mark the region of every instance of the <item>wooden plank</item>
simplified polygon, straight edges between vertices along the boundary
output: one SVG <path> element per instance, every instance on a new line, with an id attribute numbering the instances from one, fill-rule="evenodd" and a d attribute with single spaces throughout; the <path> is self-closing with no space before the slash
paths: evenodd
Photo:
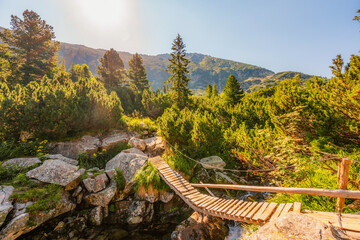
<path id="1" fill-rule="evenodd" d="M 238 210 L 243 204 L 244 204 L 246 203 L 242 200 L 239 200 L 241 201 L 237 201 L 239 202 L 231 209 L 227 212 L 225 213 L 229 215 L 230 215 L 234 212 Z"/>
<path id="2" fill-rule="evenodd" d="M 206 200 L 210 197 L 206 195 L 206 196 L 199 199 L 193 201 L 195 205 L 197 205 L 206 201 Z"/>
<path id="3" fill-rule="evenodd" d="M 284 208 L 279 217 L 281 217 L 287 214 L 290 210 L 293 204 L 294 203 L 287 203 Z"/>
<path id="4" fill-rule="evenodd" d="M 211 201 L 198 205 L 200 206 L 198 207 L 205 208 L 209 206 L 219 199 L 220 198 L 214 197 L 213 198 Z"/>
<path id="5" fill-rule="evenodd" d="M 194 189 L 192 190 L 191 190 L 183 194 L 183 196 L 186 196 L 199 192 L 198 190 Z"/>
<path id="6" fill-rule="evenodd" d="M 322 214 L 322 213 L 317 212 L 315 213 L 305 213 L 308 215 L 312 216 L 317 219 L 323 222 L 332 224 L 332 225 L 341 229 L 349 230 L 357 232 L 360 232 L 360 220 L 355 220 L 351 218 L 347 219 L 341 218 L 341 225 L 339 222 L 338 217 L 333 217 L 329 215 Z"/>
<path id="7" fill-rule="evenodd" d="M 237 200 L 235 200 L 229 205 L 225 208 L 221 210 L 221 213 L 225 214 L 227 211 L 237 204 L 239 200 L 235 199 Z"/>
<path id="8" fill-rule="evenodd" d="M 201 205 L 204 204 L 211 202 L 213 199 L 214 201 L 214 198 L 210 196 L 208 196 L 206 200 L 203 202 L 196 205 L 200 208 L 201 208 Z"/>
<path id="9" fill-rule="evenodd" d="M 217 205 L 207 210 L 213 211 L 216 211 L 221 208 L 221 207 L 226 205 L 229 201 L 230 200 L 225 199 L 225 201 L 224 201 L 221 203 L 220 203 Z"/>
<path id="10" fill-rule="evenodd" d="M 257 221 L 262 214 L 265 210 L 267 208 L 268 204 L 269 203 L 265 202 L 263 204 L 257 213 L 253 216 L 252 220 Z"/>
<path id="11" fill-rule="evenodd" d="M 259 202 L 253 209 L 252 211 L 245 216 L 245 218 L 250 219 L 252 218 L 261 207 L 263 204 L 263 202 Z"/>
<path id="12" fill-rule="evenodd" d="M 245 211 L 252 203 L 253 202 L 247 202 L 246 205 L 245 205 L 237 211 L 232 214 L 234 216 L 239 217 L 241 213 Z"/>
<path id="13" fill-rule="evenodd" d="M 278 204 L 278 203 L 271 202 L 259 218 L 258 220 L 262 221 L 266 221 L 271 215 L 275 210 Z"/>
<path id="14" fill-rule="evenodd" d="M 217 210 L 219 212 L 221 212 L 235 201 L 235 199 L 232 199 L 228 201 L 229 202 Z"/>
<path id="15" fill-rule="evenodd" d="M 301 211 L 301 203 L 299 202 L 295 202 L 294 204 L 293 211 L 296 212 L 300 213 Z"/>
<path id="16" fill-rule="evenodd" d="M 240 217 L 244 217 L 259 203 L 257 202 L 252 202 L 252 203 L 245 211 L 240 214 Z"/>
<path id="17" fill-rule="evenodd" d="M 219 201 L 217 201 L 205 208 L 208 210 L 212 209 L 214 207 L 218 206 L 218 205 L 223 203 L 224 201 L 225 203 L 225 199 L 223 199 L 219 198 Z"/>
<path id="18" fill-rule="evenodd" d="M 285 206 L 285 203 L 280 203 L 275 212 L 272 216 L 270 220 L 271 221 L 272 221 L 279 217 L 282 211 Z"/>
<path id="19" fill-rule="evenodd" d="M 349 174 L 349 170 L 351 162 L 350 160 L 346 159 L 342 159 L 342 161 L 339 170 L 340 170 L 339 177 L 339 189 L 347 189 L 348 180 Z M 345 202 L 345 198 L 339 197 L 337 200 L 337 207 L 338 211 L 342 212 Z"/>

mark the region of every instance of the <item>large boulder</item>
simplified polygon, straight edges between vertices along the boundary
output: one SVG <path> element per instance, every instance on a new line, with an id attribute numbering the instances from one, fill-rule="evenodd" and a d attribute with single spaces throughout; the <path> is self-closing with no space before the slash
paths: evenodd
<path id="1" fill-rule="evenodd" d="M 50 154 L 45 156 L 47 159 L 60 160 L 73 165 L 78 165 L 78 161 L 64 156 L 60 154 Z"/>
<path id="2" fill-rule="evenodd" d="M 146 222 L 150 222 L 152 220 L 154 213 L 153 204 L 150 203 L 146 201 L 133 201 L 129 209 L 130 213 L 129 217 L 127 218 L 127 222 L 130 224 L 137 224 Z"/>
<path id="3" fill-rule="evenodd" d="M 223 168 L 227 165 L 226 164 L 220 157 L 216 156 L 211 156 L 201 159 L 200 162 L 201 162 L 203 167 L 207 169 L 219 168 Z"/>
<path id="4" fill-rule="evenodd" d="M 201 216 L 198 212 L 194 212 L 189 218 L 185 220 L 179 225 L 176 228 L 171 235 L 171 240 L 205 240 L 209 239 L 214 240 L 223 240 L 228 234 L 229 230 L 225 221 L 219 218 L 215 218 L 210 216 L 204 216 L 206 217 Z"/>
<path id="5" fill-rule="evenodd" d="M 97 152 L 101 144 L 99 139 L 96 137 L 85 135 L 79 141 L 67 142 L 60 142 L 52 143 L 49 145 L 50 149 L 50 153 L 55 154 L 60 154 L 66 157 L 71 158 L 75 158 L 80 154 L 84 152 L 85 152 L 90 155 Z"/>
<path id="6" fill-rule="evenodd" d="M 18 166 L 22 168 L 30 167 L 35 165 L 41 163 L 41 160 L 38 158 L 12 158 L 14 159 L 10 159 L 2 163 L 2 166 Z"/>
<path id="7" fill-rule="evenodd" d="M 146 147 L 146 142 L 142 139 L 137 138 L 133 137 L 129 140 L 129 145 L 142 151 L 145 151 Z"/>
<path id="8" fill-rule="evenodd" d="M 146 152 L 148 152 L 151 156 L 160 155 L 164 152 L 164 145 L 162 141 L 162 138 L 157 136 L 155 137 L 144 139 L 144 140 L 146 144 Z"/>
<path id="9" fill-rule="evenodd" d="M 146 156 L 148 155 L 146 154 L 137 148 L 129 148 L 131 149 L 126 149 L 121 152 L 128 153 L 132 153 L 141 155 Z"/>
<path id="10" fill-rule="evenodd" d="M 80 172 L 78 171 L 79 167 L 65 162 L 60 160 L 46 160 L 42 165 L 26 173 L 27 177 L 31 178 L 36 179 L 42 182 L 55 184 L 60 185 L 65 187 L 65 190 L 70 190 L 75 189 L 80 182 Z"/>
<path id="11" fill-rule="evenodd" d="M 127 143 L 132 136 L 129 133 L 125 132 L 115 132 L 110 135 L 102 139 L 100 147 L 107 150 L 111 149 L 122 143 Z"/>
<path id="12" fill-rule="evenodd" d="M 14 189 L 14 187 L 10 186 L 0 186 L 0 227 L 2 226 L 6 218 L 9 213 L 13 208 L 12 202 L 9 199 L 10 195 L 13 193 Z"/>
<path id="13" fill-rule="evenodd" d="M 333 235 L 333 231 L 335 234 L 335 229 L 332 229 L 332 227 L 323 223 L 312 217 L 300 213 L 290 212 L 284 216 L 279 218 L 274 221 L 267 223 L 254 233 L 249 236 L 245 237 L 246 240 L 268 240 L 277 239 L 281 240 L 300 239 L 304 240 L 323 239 L 339 239 Z"/>
<path id="14" fill-rule="evenodd" d="M 135 174 L 146 162 L 147 157 L 143 155 L 122 152 L 118 154 L 117 154 L 114 158 L 107 162 L 105 169 L 106 170 L 117 169 L 121 169 L 121 170 L 126 181 L 126 182 L 130 182 L 133 178 Z"/>
<path id="15" fill-rule="evenodd" d="M 107 177 L 106 173 L 105 173 L 97 175 L 95 178 L 88 178 L 83 180 L 83 183 L 88 192 L 98 192 L 106 188 L 106 186 L 109 181 L 108 177 Z"/>
<path id="16" fill-rule="evenodd" d="M 106 207 L 114 197 L 116 193 L 117 189 L 115 181 L 112 180 L 109 185 L 108 187 L 101 191 L 96 193 L 92 193 L 84 197 L 85 202 L 94 206 L 99 206 Z"/>

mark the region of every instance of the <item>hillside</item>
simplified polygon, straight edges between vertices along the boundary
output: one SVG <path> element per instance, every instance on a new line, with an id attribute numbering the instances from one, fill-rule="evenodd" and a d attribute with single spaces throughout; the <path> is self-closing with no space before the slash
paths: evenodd
<path id="1" fill-rule="evenodd" d="M 213 57 L 197 53 L 189 53 L 188 56 L 191 61 L 189 65 L 189 77 L 192 79 L 189 87 L 193 89 L 205 89 L 208 84 L 216 83 L 221 91 L 224 87 L 227 78 L 230 74 L 234 74 L 237 78 L 241 82 L 250 77 L 262 78 L 275 73 L 267 69 L 252 65 Z M 105 51 L 104 49 L 95 49 L 80 45 L 65 43 L 61 43 L 61 48 L 59 51 L 59 59 L 64 58 L 66 67 L 69 68 L 72 63 L 79 64 L 87 64 L 92 72 L 95 74 L 99 59 L 104 55 Z M 169 54 L 161 54 L 154 56 L 140 54 L 142 57 L 147 70 L 149 80 L 152 84 L 152 89 L 162 88 L 162 83 L 170 76 L 166 71 L 168 63 Z M 126 69 L 128 66 L 128 62 L 132 55 L 127 52 L 123 52 L 119 51 L 120 57 L 124 62 Z"/>

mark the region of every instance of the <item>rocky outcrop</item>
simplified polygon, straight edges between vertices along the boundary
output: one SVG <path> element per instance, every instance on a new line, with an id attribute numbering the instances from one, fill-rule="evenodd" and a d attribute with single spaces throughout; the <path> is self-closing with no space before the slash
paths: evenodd
<path id="1" fill-rule="evenodd" d="M 194 212 L 189 218 L 185 220 L 179 225 L 176 228 L 171 235 L 171 240 L 209 240 L 207 239 L 216 240 L 223 240 L 228 234 L 228 228 L 225 222 L 219 218 L 216 218 L 209 216 L 202 217 L 200 213 Z"/>
<path id="2" fill-rule="evenodd" d="M 112 134 L 102 139 L 101 144 L 101 148 L 108 150 L 115 147 L 119 144 L 123 143 L 127 143 L 132 136 L 132 135 L 126 132 L 113 132 Z"/>
<path id="3" fill-rule="evenodd" d="M 105 173 L 97 175 L 95 178 L 88 178 L 83 180 L 83 183 L 88 192 L 92 193 L 93 192 L 95 193 L 100 191 L 106 188 L 107 184 L 108 184 L 109 180 L 106 174 Z"/>
<path id="4" fill-rule="evenodd" d="M 127 217 L 127 222 L 130 224 L 137 224 L 146 222 L 150 222 L 152 220 L 154 212 L 153 206 L 154 205 L 146 201 L 133 201 L 129 209 L 130 214 L 128 218 Z"/>
<path id="5" fill-rule="evenodd" d="M 13 208 L 12 202 L 9 199 L 14 190 L 14 187 L 10 186 L 0 186 L 0 227 L 2 226 L 6 218 L 9 213 Z"/>
<path id="6" fill-rule="evenodd" d="M 151 156 L 160 155 L 164 152 L 164 145 L 162 142 L 162 138 L 157 136 L 155 137 L 144 139 L 144 140 L 146 144 L 146 152 L 150 154 Z"/>
<path id="7" fill-rule="evenodd" d="M 78 161 L 64 156 L 60 154 L 48 154 L 50 155 L 46 155 L 45 158 L 55 160 L 60 160 L 65 162 L 76 166 L 78 165 Z"/>
<path id="8" fill-rule="evenodd" d="M 211 156 L 201 159 L 200 162 L 203 163 L 203 167 L 207 169 L 219 168 L 223 168 L 227 165 L 226 164 L 220 157 L 216 156 Z"/>
<path id="9" fill-rule="evenodd" d="M 80 174 L 78 171 L 78 167 L 60 160 L 46 160 L 42 165 L 26 173 L 27 177 L 31 178 L 36 179 L 42 182 L 55 184 L 60 185 L 65 187 L 65 190 L 70 190 L 75 189 L 80 181 Z"/>
<path id="10" fill-rule="evenodd" d="M 52 143 L 49 145 L 50 149 L 50 152 L 54 154 L 60 154 L 66 157 L 71 158 L 75 158 L 80 154 L 85 152 L 89 154 L 89 155 L 97 152 L 100 145 L 100 140 L 96 137 L 85 135 L 79 141 L 71 142 L 62 142 Z"/>
<path id="11" fill-rule="evenodd" d="M 116 183 L 112 180 L 108 187 L 105 189 L 99 192 L 90 194 L 85 196 L 84 197 L 85 202 L 94 206 L 99 206 L 106 207 L 110 202 L 112 200 L 116 193 L 117 188 L 116 187 Z"/>
<path id="12" fill-rule="evenodd" d="M 146 147 L 147 146 L 145 141 L 142 139 L 137 138 L 133 137 L 129 140 L 129 145 L 142 151 L 145 151 Z"/>
<path id="13" fill-rule="evenodd" d="M 147 154 L 146 154 L 140 150 L 136 148 L 129 148 L 131 149 L 126 149 L 121 152 L 128 153 L 132 153 L 140 155 L 147 156 Z"/>
<path id="14" fill-rule="evenodd" d="M 106 165 L 105 170 L 117 169 L 121 169 L 122 172 L 125 179 L 127 183 L 131 181 L 138 170 L 143 167 L 143 166 L 146 162 L 147 157 L 143 155 L 121 152 L 112 159 L 108 161 Z"/>
<path id="15" fill-rule="evenodd" d="M 245 236 L 245 240 L 268 240 L 277 239 L 281 240 L 300 239 L 306 240 L 321 239 L 339 239 L 334 235 L 336 231 L 332 227 L 321 222 L 310 216 L 305 215 L 300 213 L 291 212 L 286 215 L 274 221 L 267 223 L 254 233 L 249 236 Z"/>
<path id="16" fill-rule="evenodd" d="M 12 158 L 14 159 L 10 159 L 2 163 L 2 166 L 15 166 L 13 165 L 23 168 L 30 167 L 35 165 L 41 163 L 41 160 L 38 158 Z"/>

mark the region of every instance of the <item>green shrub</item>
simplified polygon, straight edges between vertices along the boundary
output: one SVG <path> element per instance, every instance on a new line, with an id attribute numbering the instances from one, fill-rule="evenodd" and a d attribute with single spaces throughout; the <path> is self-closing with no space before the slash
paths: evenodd
<path id="1" fill-rule="evenodd" d="M 114 180 L 115 180 L 117 187 L 119 190 L 123 190 L 125 187 L 126 181 L 124 177 L 121 169 L 117 169 L 116 171 Z"/>
<path id="2" fill-rule="evenodd" d="M 41 141 L 37 139 L 35 140 L 27 140 L 21 139 L 23 140 L 16 141 L 12 140 L 4 141 L 0 141 L 0 161 L 8 159 L 13 158 L 28 156 L 37 156 L 39 157 L 49 153 L 48 145 L 48 141 L 46 140 Z"/>
<path id="3" fill-rule="evenodd" d="M 143 168 L 136 173 L 135 178 L 136 183 L 135 188 L 135 189 L 138 193 L 140 190 L 149 190 L 150 187 L 152 189 L 150 190 L 165 191 L 170 189 L 168 185 L 162 180 L 156 168 L 152 163 L 148 162 Z"/>

